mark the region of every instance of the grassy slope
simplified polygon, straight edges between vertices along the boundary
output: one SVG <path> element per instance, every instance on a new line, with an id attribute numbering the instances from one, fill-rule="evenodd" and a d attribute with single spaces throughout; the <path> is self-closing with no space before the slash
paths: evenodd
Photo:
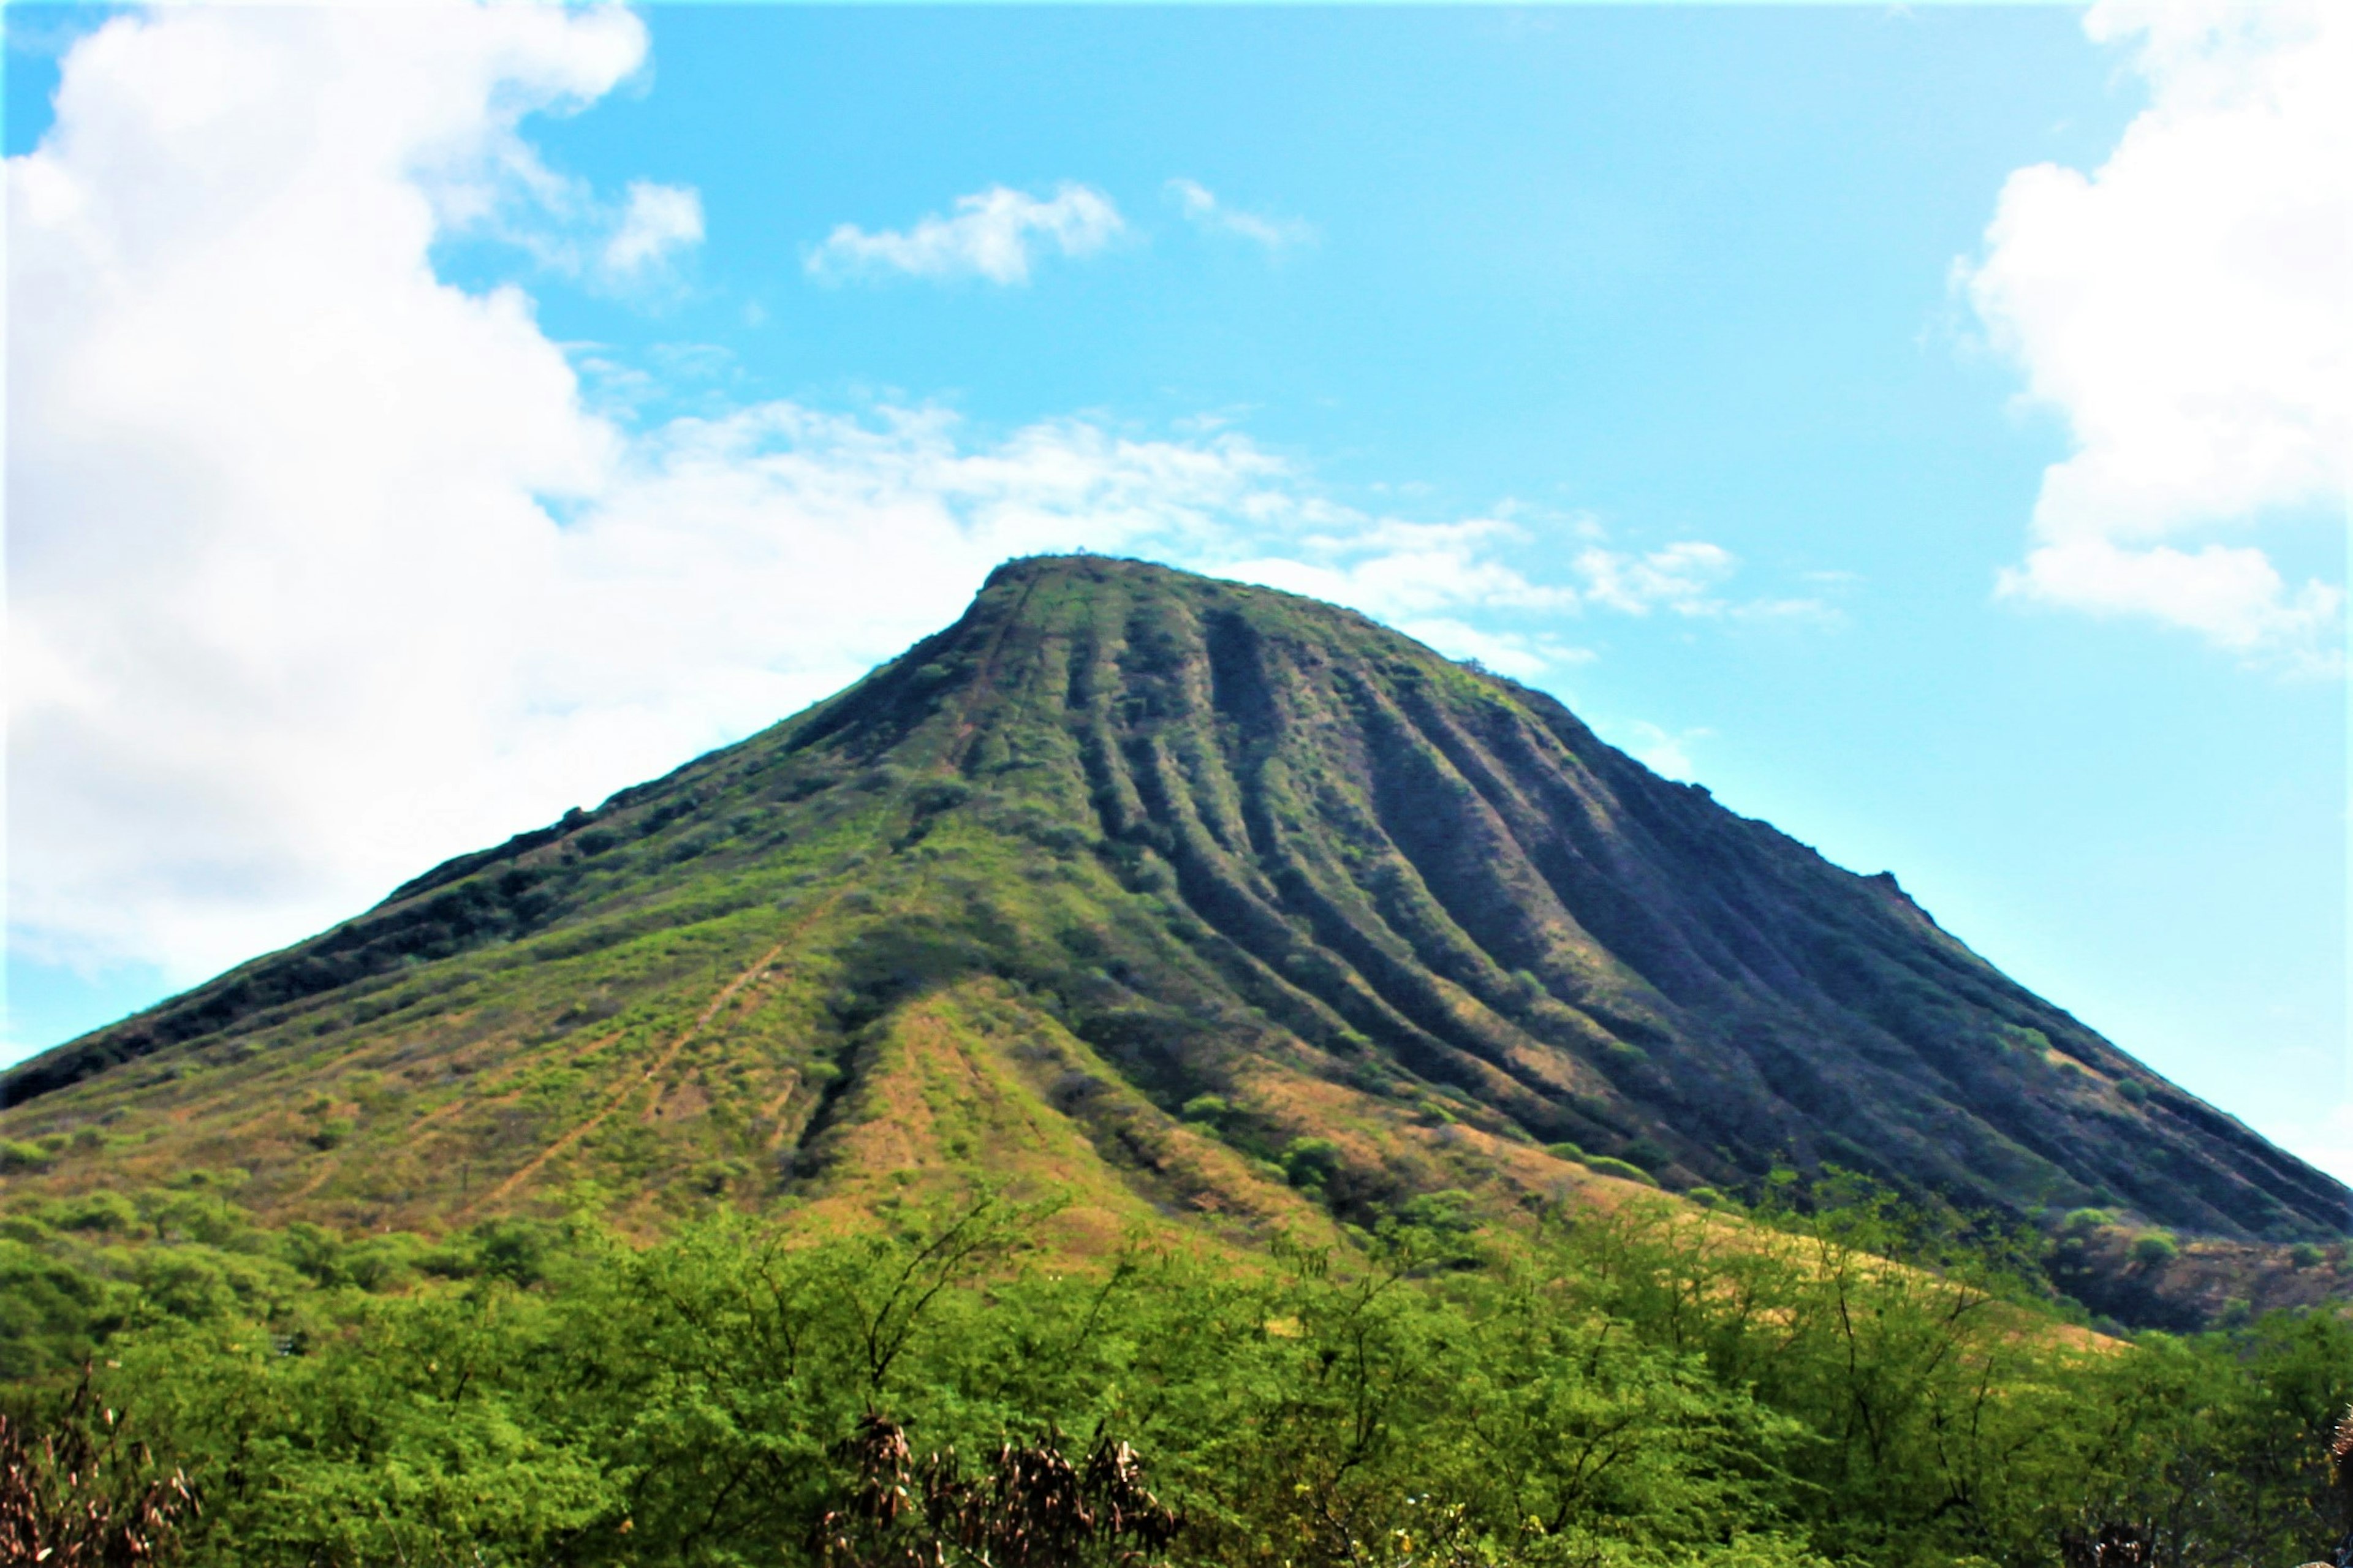
<path id="1" fill-rule="evenodd" d="M 1373 1212 L 1418 1189 L 1612 1184 L 1542 1148 L 1561 1142 L 1647 1164 L 1671 1187 L 1754 1177 L 1778 1158 L 1837 1161 L 1980 1204 L 2112 1205 L 2195 1232 L 2287 1237 L 2343 1230 L 2346 1191 L 2158 1079 L 1968 952 L 1883 879 L 1857 878 L 1608 749 L 1551 700 L 1451 663 L 1344 610 L 1134 564 L 1084 558 L 1023 562 L 1000 572 L 964 619 L 833 700 L 599 808 L 428 875 L 355 921 L 28 1064 L 0 1085 L 14 1187 L 61 1191 L 213 1165 L 251 1172 L 241 1199 L 271 1217 L 433 1228 L 501 1211 L 554 1207 L 586 1183 L 644 1229 L 719 1200 L 850 1215 L 980 1173 L 1073 1192 L 1067 1239 L 1090 1247 L 1136 1225 L 1175 1224 L 1232 1241 Z M 1272 1163 L 1305 1136 L 1335 1145 L 1307 1202 Z"/>

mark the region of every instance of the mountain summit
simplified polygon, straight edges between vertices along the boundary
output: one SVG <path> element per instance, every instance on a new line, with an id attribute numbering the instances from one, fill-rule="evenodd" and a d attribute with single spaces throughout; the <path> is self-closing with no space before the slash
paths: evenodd
<path id="1" fill-rule="evenodd" d="M 438 867 L 349 922 L 21 1065 L 0 1080 L 0 1131 L 56 1152 L 48 1176 L 235 1165 L 251 1173 L 242 1201 L 285 1216 L 412 1226 L 559 1202 L 585 1183 L 651 1222 L 712 1199 L 871 1205 L 960 1170 L 1072 1185 L 1105 1226 L 1187 1213 L 1223 1229 L 1368 1215 L 1439 1187 L 1559 1188 L 1609 1170 L 1683 1190 L 1830 1163 L 2010 1212 L 2103 1205 L 2211 1235 L 2280 1239 L 2342 1234 L 2353 1194 L 2151 1072 L 1974 954 L 1883 875 L 1859 876 L 1612 750 L 1554 699 L 1444 658 L 1346 609 L 1143 563 L 1082 555 L 1008 563 L 956 623 L 803 714 L 554 825 Z"/>

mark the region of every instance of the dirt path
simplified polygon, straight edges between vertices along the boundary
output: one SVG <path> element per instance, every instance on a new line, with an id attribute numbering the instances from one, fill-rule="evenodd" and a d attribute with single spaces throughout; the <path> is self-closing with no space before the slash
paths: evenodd
<path id="1" fill-rule="evenodd" d="M 485 1109 L 519 1099 L 521 1091 L 513 1089 L 482 1097 L 478 1091 L 514 1079 L 528 1064 L 507 1063 L 462 1087 L 450 1100 L 414 1119 L 400 1133 L 404 1143 L 413 1145 L 423 1132 L 460 1113 Z M 328 1157 L 318 1161 L 316 1170 L 298 1187 L 276 1201 L 288 1204 L 311 1196 L 345 1167 L 347 1161 Z M 600 1049 L 617 1037 L 606 1037 L 582 1047 L 584 1052 Z"/>
<path id="2" fill-rule="evenodd" d="M 1021 613 L 1037 586 L 1034 580 L 1024 584 L 1021 595 L 1012 612 L 1001 621 L 992 636 L 978 669 L 968 686 L 968 694 L 960 710 L 958 725 L 947 748 L 946 762 L 950 769 L 960 773 L 978 731 L 978 711 L 991 687 L 1003 646 L 1011 627 L 1021 622 Z"/>
<path id="3" fill-rule="evenodd" d="M 819 902 L 759 958 L 719 990 L 691 1024 L 663 1048 L 655 1059 L 636 1075 L 627 1078 L 592 1115 L 565 1132 L 498 1185 L 460 1212 L 501 1202 L 536 1175 L 549 1162 L 574 1146 L 597 1128 L 632 1097 L 660 1076 L 681 1054 L 746 986 L 763 975 L 811 925 L 822 917 L 841 896 L 838 891 Z"/>

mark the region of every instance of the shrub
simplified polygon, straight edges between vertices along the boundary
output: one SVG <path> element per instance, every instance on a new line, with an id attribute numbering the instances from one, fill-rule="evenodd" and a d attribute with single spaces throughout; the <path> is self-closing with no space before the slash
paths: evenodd
<path id="1" fill-rule="evenodd" d="M 1546 1145 L 1546 1152 L 1561 1159 L 1581 1162 L 1588 1158 L 1582 1147 L 1574 1142 L 1561 1141 Z"/>
<path id="2" fill-rule="evenodd" d="M 2327 1312 L 2253 1321 L 2234 1335 L 2148 1336 L 2128 1355 L 2063 1340 L 2010 1249 L 1947 1210 L 1920 1210 L 1855 1179 L 1759 1194 L 1757 1213 L 1792 1246 L 1744 1244 L 1721 1221 L 1657 1197 L 1533 1213 L 1471 1232 L 1472 1200 L 1451 1191 L 1400 1204 L 1361 1246 L 1282 1247 L 1245 1267 L 1143 1247 L 1092 1272 L 1021 1261 L 1047 1209 L 904 1210 L 887 1232 L 792 1239 L 723 1211 L 641 1250 L 588 1225 L 497 1221 L 442 1240 L 253 1229 L 232 1253 L 156 1238 L 0 1240 L 0 1376 L 52 1375 L 93 1362 L 102 1410 L 129 1406 L 160 1458 L 132 1480 L 185 1471 L 205 1500 L 181 1529 L 186 1568 L 311 1568 L 322 1563 L 833 1567 L 944 1559 L 1043 1568 L 1511 1563 L 1523 1568 L 1930 1568 L 2052 1565 L 2063 1531 L 2166 1514 L 2169 1568 L 2306 1562 L 2327 1549 L 2317 1445 L 2353 1395 L 2353 1323 Z M 351 1294 L 362 1249 L 432 1276 L 365 1300 Z M 1288 1163 L 1344 1179 L 1330 1141 L 1299 1139 Z M 22 1384 L 0 1402 L 49 1429 L 56 1400 Z M 1150 1496 L 1121 1437 L 1150 1458 Z"/>
<path id="3" fill-rule="evenodd" d="M 2169 1262 L 2179 1255 L 2179 1244 L 2170 1234 L 2163 1231 L 2150 1231 L 2142 1234 L 2133 1243 L 2131 1255 L 2135 1262 L 2145 1267 L 2155 1268 Z"/>
<path id="4" fill-rule="evenodd" d="M 1282 1163 L 1286 1178 L 1295 1188 L 1321 1187 L 1341 1163 L 1338 1146 L 1332 1140 L 1318 1138 L 1301 1138 L 1292 1142 L 1283 1153 Z"/>
<path id="5" fill-rule="evenodd" d="M 1472 1195 L 1462 1189 L 1448 1189 L 1413 1196 L 1398 1211 L 1397 1219 L 1401 1226 L 1427 1230 L 1442 1236 L 1456 1237 L 1468 1235 L 1478 1227 Z"/>
<path id="6" fill-rule="evenodd" d="M 52 1161 L 51 1153 L 36 1143 L 12 1140 L 0 1142 L 0 1173 L 11 1173 L 47 1171 Z"/>
<path id="7" fill-rule="evenodd" d="M 1656 1179 L 1647 1171 L 1629 1162 L 1612 1157 L 1598 1156 L 1587 1156 L 1584 1162 L 1588 1168 L 1599 1173 L 1654 1186 L 1658 1185 Z"/>
<path id="8" fill-rule="evenodd" d="M 139 1252 L 132 1275 L 149 1304 L 167 1316 L 193 1323 L 220 1320 L 233 1313 L 239 1304 L 236 1288 L 221 1264 L 194 1249 L 158 1247 Z"/>
<path id="9" fill-rule="evenodd" d="M 917 814 L 924 816 L 936 815 L 954 808 L 970 798 L 972 791 L 969 785 L 958 779 L 930 780 L 918 785 L 909 794 L 910 804 Z"/>
<path id="10" fill-rule="evenodd" d="M 83 1231 L 128 1232 L 137 1225 L 139 1217 L 135 1205 L 124 1194 L 111 1191 L 98 1191 L 57 1205 L 42 1216 L 59 1229 Z"/>
<path id="11" fill-rule="evenodd" d="M 1180 1116 L 1185 1121 L 1219 1124 L 1232 1112 L 1230 1103 L 1222 1097 L 1214 1093 L 1203 1093 L 1187 1100 L 1181 1108 Z"/>
<path id="12" fill-rule="evenodd" d="M 1654 1172 L 1672 1162 L 1672 1153 L 1666 1146 L 1650 1138 L 1642 1137 L 1630 1142 L 1620 1152 L 1620 1157 L 1647 1170 Z"/>

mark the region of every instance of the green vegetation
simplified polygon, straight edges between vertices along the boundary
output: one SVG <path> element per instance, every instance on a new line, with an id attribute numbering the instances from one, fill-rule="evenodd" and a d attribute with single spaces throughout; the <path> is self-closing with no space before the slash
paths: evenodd
<path id="1" fill-rule="evenodd" d="M 2152 1532 L 2168 1565 L 2289 1564 L 2317 1556 L 2337 1532 L 2323 1460 L 2327 1428 L 2353 1394 L 2353 1323 L 2331 1314 L 2274 1315 L 2227 1334 L 2103 1342 L 2042 1306 L 2015 1242 L 1850 1182 L 1817 1187 L 1801 1207 L 1785 1184 L 1740 1217 L 1641 1197 L 1612 1212 L 1546 1208 L 1480 1227 L 1461 1194 L 1427 1194 L 1356 1239 L 1241 1265 L 1141 1237 L 1082 1268 L 1039 1247 L 1056 1206 L 989 1198 L 903 1209 L 881 1229 L 811 1241 L 720 1214 L 636 1247 L 588 1219 L 491 1222 L 448 1242 L 258 1226 L 212 1184 L 87 1198 L 12 1216 L 5 1243 L 6 1342 L 16 1420 L 90 1428 L 101 1404 L 146 1447 L 142 1473 L 108 1481 L 131 1496 L 183 1469 L 201 1503 L 178 1541 L 189 1564 L 878 1563 L 954 1541 L 1013 1542 L 1006 1475 L 1061 1525 L 1045 1562 L 1263 1563 L 1922 1568 L 2056 1563 L 2062 1534 L 2122 1525 Z M 96 1356 L 96 1402 L 61 1411 L 76 1364 Z"/>
<path id="2" fill-rule="evenodd" d="M 1614 752 L 1558 703 L 1324 604 L 1133 563 L 1082 556 L 1008 563 L 959 621 L 837 696 L 739 744 L 417 879 L 374 910 L 0 1076 L 0 1181 L 52 1194 L 161 1183 L 193 1164 L 247 1169 L 241 1200 L 274 1223 L 443 1233 L 501 1213 L 557 1216 L 585 1183 L 622 1205 L 617 1227 L 648 1237 L 712 1208 L 870 1207 L 887 1169 L 925 1191 L 987 1175 L 1052 1180 L 1110 1234 L 1145 1215 L 1250 1246 L 1303 1215 L 1366 1226 L 1417 1193 L 1464 1188 L 1502 1207 L 1583 1180 L 1539 1151 L 1671 1190 L 1746 1190 L 1778 1162 L 1866 1169 L 1901 1187 L 2018 1214 L 2094 1207 L 2201 1238 L 2333 1244 L 2345 1222 L 2346 1189 L 2202 1109 L 1941 932 L 1887 878 L 1862 878 Z"/>
<path id="3" fill-rule="evenodd" d="M 2213 1116 L 1947 938 L 1885 878 L 1859 878 L 1613 752 L 1557 704 L 1324 605 L 1134 564 L 1089 559 L 1015 563 L 955 626 L 772 731 L 417 879 L 375 910 L 0 1078 L 0 1530 L 86 1521 L 114 1557 L 175 1521 L 189 1563 L 242 1568 L 649 1563 L 1048 1568 L 1155 1560 L 1288 1568 L 1944 1568 L 2049 1564 L 2063 1531 L 2153 1531 L 2164 1568 L 2287 1567 L 2326 1542 L 2316 1435 L 2352 1393 L 2338 1185 Z M 2047 1235 L 1905 1206 L 1833 1164 L 1998 1215 L 2047 1216 Z M 2224 1331 L 2123 1342 L 2092 1333 L 2046 1281 L 2116 1321 Z M 175 1466 L 204 1505 L 182 1517 Z"/>
<path id="4" fill-rule="evenodd" d="M 1650 1172 L 1627 1161 L 1608 1156 L 1587 1155 L 1582 1162 L 1590 1169 L 1601 1173 L 1655 1186 L 1659 1184 Z"/>

